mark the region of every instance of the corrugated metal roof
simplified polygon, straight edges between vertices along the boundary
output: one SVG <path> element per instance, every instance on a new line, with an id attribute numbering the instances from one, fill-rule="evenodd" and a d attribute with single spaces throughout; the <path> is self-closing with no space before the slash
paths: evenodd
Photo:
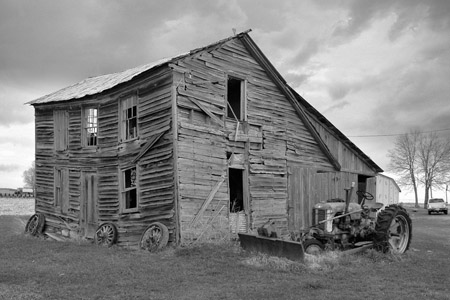
<path id="1" fill-rule="evenodd" d="M 31 105 L 38 104 L 82 98 L 86 96 L 97 94 L 112 88 L 122 83 L 128 82 L 140 74 L 146 71 L 164 64 L 167 63 L 176 58 L 182 56 L 182 55 L 176 57 L 163 59 L 144 65 L 116 73 L 92 77 L 83 80 L 73 85 L 64 88 L 55 92 L 26 103 Z"/>
<path id="2" fill-rule="evenodd" d="M 251 31 L 251 29 L 221 40 L 212 44 L 192 50 L 189 52 L 185 53 L 169 58 L 165 58 L 154 62 L 121 72 L 110 74 L 87 78 L 73 85 L 64 88 L 55 92 L 26 103 L 31 105 L 63 101 L 82 98 L 86 96 L 94 95 L 110 89 L 122 83 L 128 82 L 140 74 L 144 72 L 175 60 L 200 51 L 202 50 L 241 36 Z"/>

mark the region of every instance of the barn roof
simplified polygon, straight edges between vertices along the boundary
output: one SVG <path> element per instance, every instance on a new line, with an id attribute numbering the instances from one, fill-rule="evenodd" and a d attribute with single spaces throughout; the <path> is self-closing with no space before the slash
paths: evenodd
<path id="1" fill-rule="evenodd" d="M 197 48 L 188 52 L 169 58 L 164 58 L 148 64 L 140 66 L 120 72 L 104 75 L 94 77 L 90 77 L 72 85 L 64 88 L 52 93 L 26 103 L 32 105 L 80 99 L 84 97 L 94 95 L 111 89 L 123 83 L 129 82 L 134 78 L 143 73 L 179 59 L 225 42 L 234 38 L 239 37 L 249 32 L 250 30 L 246 31 L 203 47 Z"/>
<path id="2" fill-rule="evenodd" d="M 93 77 L 90 77 L 72 85 L 52 93 L 26 103 L 31 105 L 63 101 L 82 98 L 86 96 L 94 95 L 110 89 L 122 83 L 128 82 L 140 74 L 146 71 L 159 66 L 171 60 L 172 59 L 162 59 L 155 62 L 134 68 L 121 72 L 110 74 Z"/>
<path id="3" fill-rule="evenodd" d="M 359 156 L 376 170 L 376 172 L 383 172 L 383 170 L 368 156 L 361 150 L 350 140 L 337 128 L 325 117 L 318 111 L 308 102 L 294 90 L 290 88 L 295 97 L 308 113 L 314 116 L 319 122 L 325 126 L 335 134 L 344 144 L 355 152 Z"/>

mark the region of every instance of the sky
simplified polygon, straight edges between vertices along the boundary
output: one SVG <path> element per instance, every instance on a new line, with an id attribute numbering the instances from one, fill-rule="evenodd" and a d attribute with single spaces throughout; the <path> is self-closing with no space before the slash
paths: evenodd
<path id="1" fill-rule="evenodd" d="M 382 168 L 387 171 L 389 162 L 387 151 L 392 148 L 397 134 L 407 133 L 412 130 L 429 131 L 439 130 L 440 135 L 450 135 L 450 0 L 278 0 L 274 1 L 264 0 L 174 0 L 170 1 L 140 0 L 121 1 L 115 0 L 81 1 L 59 0 L 0 0 L 0 187 L 18 188 L 24 186 L 22 174 L 34 161 L 34 109 L 25 103 L 89 77 L 121 71 L 186 52 L 233 35 L 233 29 L 239 32 L 251 29 L 250 36 L 289 84 Z"/>

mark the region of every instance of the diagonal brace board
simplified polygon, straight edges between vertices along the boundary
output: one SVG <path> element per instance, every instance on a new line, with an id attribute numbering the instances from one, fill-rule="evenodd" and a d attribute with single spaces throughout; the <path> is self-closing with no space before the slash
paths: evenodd
<path id="1" fill-rule="evenodd" d="M 165 131 L 153 136 L 148 140 L 146 144 L 136 157 L 134 158 L 133 163 L 135 163 L 141 159 L 153 146 L 166 132 L 167 131 Z"/>
<path id="2" fill-rule="evenodd" d="M 193 226 L 200 218 L 203 214 L 207 207 L 210 203 L 221 186 L 225 180 L 226 176 L 224 175 L 221 176 L 221 177 L 214 187 L 211 191 L 209 195 L 205 201 L 197 214 L 192 221 L 190 225 L 191 226 Z"/>

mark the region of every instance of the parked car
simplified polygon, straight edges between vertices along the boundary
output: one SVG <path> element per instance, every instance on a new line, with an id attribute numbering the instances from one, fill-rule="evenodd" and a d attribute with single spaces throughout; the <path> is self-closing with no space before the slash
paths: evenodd
<path id="1" fill-rule="evenodd" d="M 428 214 L 430 214 L 433 212 L 439 213 L 442 212 L 445 214 L 448 214 L 448 209 L 446 204 L 443 199 L 439 198 L 433 198 L 428 200 Z"/>

